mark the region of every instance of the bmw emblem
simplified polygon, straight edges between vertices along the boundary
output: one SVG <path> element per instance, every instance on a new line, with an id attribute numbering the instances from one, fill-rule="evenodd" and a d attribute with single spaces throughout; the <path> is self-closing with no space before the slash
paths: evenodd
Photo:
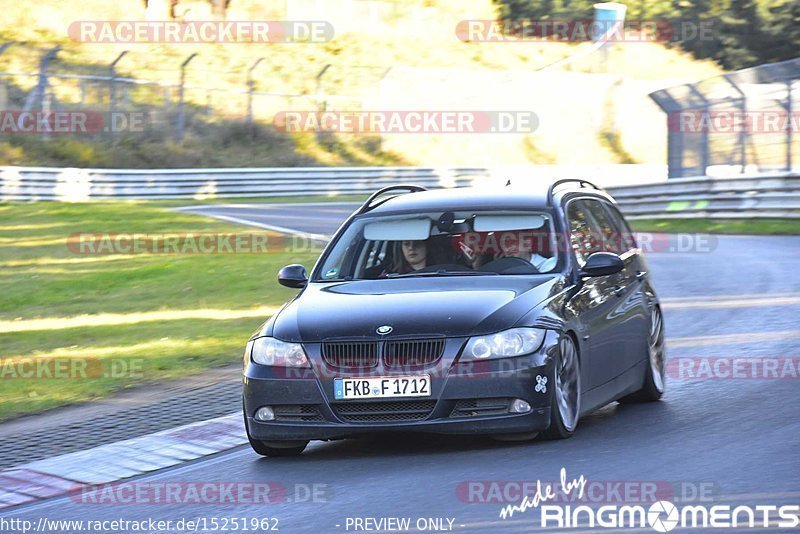
<path id="1" fill-rule="evenodd" d="M 384 325 L 377 328 L 376 331 L 379 335 L 386 335 L 392 332 L 393 328 L 392 326 L 388 325 Z"/>

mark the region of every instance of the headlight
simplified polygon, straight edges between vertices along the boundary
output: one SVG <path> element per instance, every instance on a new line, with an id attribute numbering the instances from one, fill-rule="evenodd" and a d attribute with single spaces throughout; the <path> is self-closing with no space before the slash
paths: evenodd
<path id="1" fill-rule="evenodd" d="M 251 357 L 253 362 L 264 365 L 287 367 L 310 367 L 304 351 L 301 344 L 284 342 L 280 340 L 270 337 L 263 337 L 253 340 L 252 345 Z"/>
<path id="2" fill-rule="evenodd" d="M 544 338 L 545 330 L 534 328 L 523 327 L 510 329 L 494 334 L 470 338 L 461 356 L 461 361 L 468 360 L 482 360 L 490 358 L 498 358 L 519 356 L 531 353 L 540 348 Z"/>

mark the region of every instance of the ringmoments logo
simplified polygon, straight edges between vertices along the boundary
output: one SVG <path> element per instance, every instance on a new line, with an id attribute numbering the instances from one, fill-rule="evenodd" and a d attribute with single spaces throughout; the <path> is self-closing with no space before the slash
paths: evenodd
<path id="1" fill-rule="evenodd" d="M 498 514 L 502 520 L 535 508 L 540 510 L 540 529 L 555 528 L 651 528 L 657 532 L 668 532 L 678 528 L 702 529 L 759 528 L 791 529 L 800 526 L 800 505 L 763 505 L 689 504 L 678 506 L 667 500 L 661 500 L 648 505 L 607 505 L 596 507 L 587 505 L 555 504 L 558 495 L 574 496 L 577 501 L 583 499 L 588 483 L 587 479 L 582 475 L 575 479 L 567 479 L 566 468 L 561 468 L 560 483 L 548 484 L 537 481 L 535 493 L 523 497 L 518 504 L 510 504 L 503 507 Z"/>

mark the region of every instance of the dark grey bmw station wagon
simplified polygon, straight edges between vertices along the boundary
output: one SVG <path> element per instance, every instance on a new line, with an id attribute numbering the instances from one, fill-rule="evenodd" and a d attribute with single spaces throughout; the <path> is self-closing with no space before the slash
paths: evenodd
<path id="1" fill-rule="evenodd" d="M 416 186 L 392 186 L 376 192 L 342 224 L 308 276 L 303 265 L 290 265 L 279 271 L 280 284 L 299 289 L 299 294 L 259 328 L 247 343 L 245 352 L 243 404 L 247 433 L 253 449 L 264 456 L 299 455 L 311 440 L 327 440 L 383 432 L 416 432 L 492 435 L 502 439 L 567 438 L 573 434 L 581 416 L 613 401 L 633 402 L 659 400 L 664 390 L 665 353 L 662 314 L 641 250 L 610 195 L 585 180 L 560 180 L 537 189 L 508 187 L 488 190 L 466 188 L 430 191 Z"/>

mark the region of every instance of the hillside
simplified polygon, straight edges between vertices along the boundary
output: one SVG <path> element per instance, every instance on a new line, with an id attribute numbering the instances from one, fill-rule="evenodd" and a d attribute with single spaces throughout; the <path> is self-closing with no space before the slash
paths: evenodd
<path id="1" fill-rule="evenodd" d="M 379 1 L 328 0 L 324 12 L 314 11 L 315 1 L 289 0 L 278 9 L 254 0 L 232 0 L 227 20 L 327 20 L 337 29 L 335 37 L 327 43 L 248 44 L 100 44 L 75 42 L 66 35 L 70 23 L 83 20 L 144 20 L 142 0 L 37 1 L 35 7 L 28 3 L 0 0 L 4 13 L 1 39 L 20 42 L 0 56 L 0 70 L 7 72 L 35 72 L 44 50 L 57 44 L 62 47 L 49 71 L 58 74 L 107 75 L 109 65 L 123 50 L 128 52 L 117 65 L 117 76 L 171 83 L 179 81 L 181 63 L 191 54 L 198 53 L 187 69 L 185 97 L 190 118 L 183 142 L 175 142 L 173 132 L 177 89 L 146 85 L 127 92 L 121 108 L 146 110 L 154 120 L 145 134 L 88 137 L 15 135 L 0 139 L 0 165 L 155 166 L 394 164 L 491 165 L 501 163 L 567 163 L 664 162 L 666 137 L 664 117 L 646 96 L 649 91 L 678 82 L 698 80 L 719 73 L 718 67 L 657 43 L 615 43 L 604 62 L 593 53 L 561 69 L 539 74 L 538 70 L 581 50 L 586 44 L 555 42 L 491 43 L 461 42 L 454 31 L 459 20 L 492 20 L 497 14 L 490 0 L 449 1 Z M 319 136 L 312 134 L 280 134 L 271 128 L 273 113 L 296 109 L 315 110 L 323 101 L 326 109 L 419 110 L 523 110 L 536 112 L 541 124 L 534 134 L 427 135 L 400 134 Z M 54 96 L 63 109 L 108 109 L 107 83 L 50 78 Z M 20 109 L 37 79 L 33 76 L 0 75 L 6 109 Z M 176 12 L 183 21 L 213 19 L 207 1 L 181 1 Z M 257 127 L 245 127 L 247 70 L 262 57 L 252 76 L 255 92 L 253 106 Z M 166 19 L 166 4 L 153 0 L 149 20 Z"/>

